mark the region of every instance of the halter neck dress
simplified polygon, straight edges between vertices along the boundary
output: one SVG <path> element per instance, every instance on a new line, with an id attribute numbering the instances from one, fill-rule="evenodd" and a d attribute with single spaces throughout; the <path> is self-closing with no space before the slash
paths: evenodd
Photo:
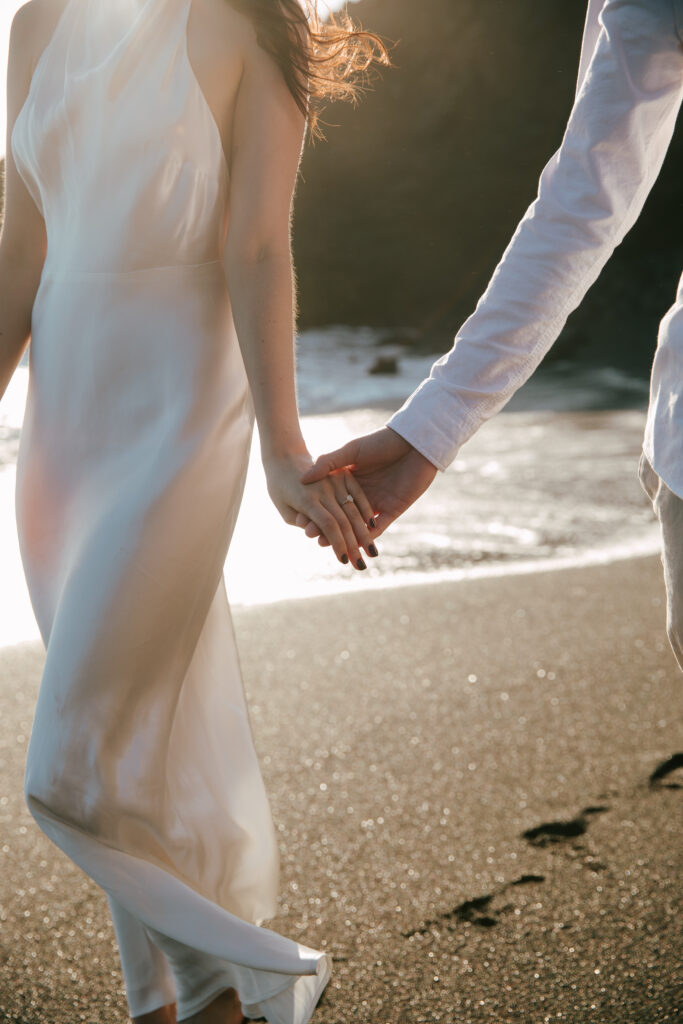
<path id="1" fill-rule="evenodd" d="M 253 743 L 222 571 L 244 486 L 254 411 L 235 331 L 222 260 L 228 221 L 229 178 L 219 132 L 188 58 L 187 24 L 192 0 L 69 0 L 37 66 L 11 138 L 14 161 L 45 221 L 49 246 L 32 314 L 28 400 L 18 459 L 16 505 L 22 559 L 46 655 L 26 765 L 26 802 L 42 830 L 108 893 L 132 1016 L 142 1015 L 177 998 L 179 1020 L 198 1011 L 226 987 L 236 987 L 246 1015 L 278 1024 L 306 1024 L 330 975 L 329 957 L 260 926 L 277 911 L 278 857 L 275 833 Z"/>

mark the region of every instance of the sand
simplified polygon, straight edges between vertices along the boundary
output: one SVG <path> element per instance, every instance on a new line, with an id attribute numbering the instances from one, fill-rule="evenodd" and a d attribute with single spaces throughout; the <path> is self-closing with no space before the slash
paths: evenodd
<path id="1" fill-rule="evenodd" d="M 676 1019 L 680 996 L 681 775 L 680 674 L 665 639 L 663 586 L 658 558 L 532 576 L 433 584 L 241 610 L 234 615 L 256 742 L 282 843 L 282 901 L 274 928 L 333 954 L 336 972 L 313 1019 L 314 1024 L 392 1024 L 545 1021 L 658 1024 Z M 41 835 L 23 807 L 22 770 L 43 654 L 34 644 L 0 651 L 0 956 L 0 1019 L 25 1024 L 126 1021 L 126 1006 L 106 901 L 94 885 Z"/>

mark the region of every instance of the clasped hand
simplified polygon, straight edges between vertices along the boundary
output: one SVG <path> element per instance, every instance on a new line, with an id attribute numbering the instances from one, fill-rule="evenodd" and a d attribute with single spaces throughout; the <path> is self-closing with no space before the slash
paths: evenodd
<path id="1" fill-rule="evenodd" d="M 348 560 L 360 569 L 366 567 L 358 551 L 361 546 L 372 556 L 378 554 L 374 540 L 425 492 L 437 475 L 437 467 L 390 427 L 384 427 L 367 435 L 354 439 L 335 451 L 322 455 L 313 464 L 307 452 L 296 463 L 303 468 L 296 482 L 291 481 L 292 494 L 284 509 L 275 502 L 286 521 L 305 530 L 306 535 L 317 540 L 323 546 L 331 545 L 342 562 Z"/>
<path id="2" fill-rule="evenodd" d="M 315 528 L 317 535 L 332 547 L 339 561 L 360 570 L 367 569 L 360 548 L 364 549 L 370 557 L 376 557 L 378 553 L 371 534 L 374 524 L 372 507 L 363 490 L 351 472 L 345 470 L 329 475 L 323 474 L 321 478 L 310 483 L 302 483 L 301 477 L 313 468 L 313 461 L 306 451 L 264 460 L 268 490 L 271 498 L 283 519 L 290 525 L 297 525 L 300 517 Z"/>
<path id="3" fill-rule="evenodd" d="M 331 545 L 340 561 L 365 570 L 366 564 L 359 552 L 363 547 L 372 558 L 378 554 L 375 542 L 389 525 L 420 498 L 436 476 L 437 468 L 411 444 L 388 426 L 355 438 L 335 451 L 318 457 L 313 463 L 307 451 L 265 464 L 270 497 L 286 522 L 304 529 L 308 538 L 316 539 L 323 547 Z"/>

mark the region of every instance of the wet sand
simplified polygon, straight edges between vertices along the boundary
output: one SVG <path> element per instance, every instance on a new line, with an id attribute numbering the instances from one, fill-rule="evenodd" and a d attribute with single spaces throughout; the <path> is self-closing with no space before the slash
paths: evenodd
<path id="1" fill-rule="evenodd" d="M 433 584 L 243 609 L 234 614 L 254 732 L 282 846 L 282 907 L 273 927 L 333 954 L 336 970 L 313 1024 L 391 1024 L 547 1021 L 660 1024 L 675 1020 L 680 997 L 681 755 L 681 678 L 666 640 L 661 569 L 657 557 L 529 576 Z M 0 651 L 0 957 L 0 1019 L 28 1024 L 127 1020 L 122 985 L 106 901 L 93 884 L 40 834 L 22 805 L 22 768 L 42 661 L 37 645 Z"/>

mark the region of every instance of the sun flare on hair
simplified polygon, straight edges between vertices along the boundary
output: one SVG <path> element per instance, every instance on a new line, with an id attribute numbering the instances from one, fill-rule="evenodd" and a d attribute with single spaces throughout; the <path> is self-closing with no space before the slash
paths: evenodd
<path id="1" fill-rule="evenodd" d="M 0 7 L 0 156 L 4 156 L 6 148 L 6 94 L 7 60 L 11 22 L 16 11 L 26 0 L 2 0 Z M 320 13 L 324 16 L 328 12 L 336 12 L 345 6 L 345 0 L 319 0 Z M 351 5 L 358 0 L 349 0 Z"/>

